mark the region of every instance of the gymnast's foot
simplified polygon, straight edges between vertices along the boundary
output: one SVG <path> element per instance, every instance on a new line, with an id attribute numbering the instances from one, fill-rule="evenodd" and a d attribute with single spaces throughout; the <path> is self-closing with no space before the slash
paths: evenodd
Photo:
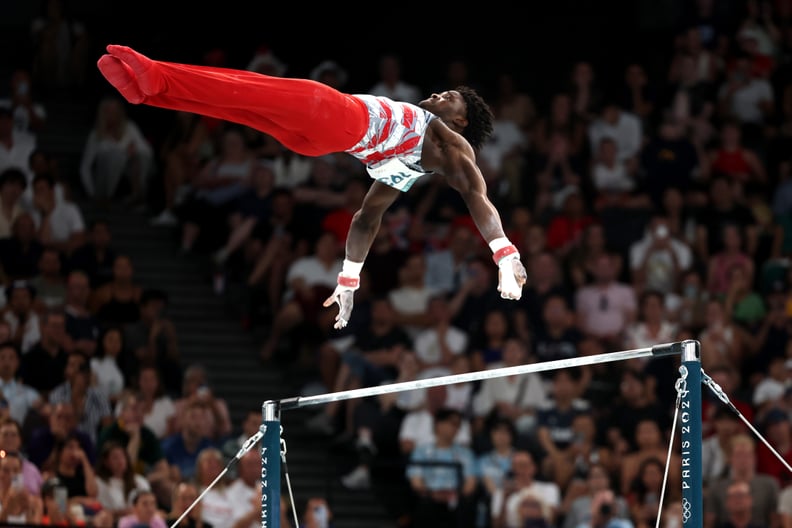
<path id="1" fill-rule="evenodd" d="M 151 96 L 161 93 L 164 89 L 164 82 L 160 73 L 157 69 L 153 67 L 154 61 L 126 46 L 114 45 L 108 45 L 107 50 L 110 55 L 120 60 L 131 69 L 135 77 L 141 92 L 147 96 Z"/>
<path id="2" fill-rule="evenodd" d="M 97 65 L 102 74 L 121 94 L 127 101 L 133 104 L 138 104 L 143 102 L 146 96 L 141 91 L 134 73 L 126 64 L 119 59 L 111 55 L 105 54 L 98 60 Z"/>

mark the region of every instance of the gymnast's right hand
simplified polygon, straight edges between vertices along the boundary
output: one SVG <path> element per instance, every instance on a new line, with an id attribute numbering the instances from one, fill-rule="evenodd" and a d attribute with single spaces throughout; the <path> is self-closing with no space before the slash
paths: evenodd
<path id="1" fill-rule="evenodd" d="M 339 312 L 336 317 L 334 327 L 336 329 L 341 329 L 345 327 L 349 321 L 353 307 L 354 301 L 354 292 L 359 286 L 360 279 L 357 277 L 347 277 L 339 274 L 338 279 L 338 284 L 332 295 L 324 301 L 323 306 L 328 307 L 337 302 L 339 306 Z"/>

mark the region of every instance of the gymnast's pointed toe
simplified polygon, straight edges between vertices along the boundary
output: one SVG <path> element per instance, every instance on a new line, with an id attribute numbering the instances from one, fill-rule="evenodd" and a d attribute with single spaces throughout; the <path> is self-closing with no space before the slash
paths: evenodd
<path id="1" fill-rule="evenodd" d="M 127 101 L 133 104 L 137 104 L 141 103 L 145 100 L 145 96 L 141 91 L 136 80 L 134 73 L 126 64 L 114 56 L 105 54 L 97 62 L 97 66 L 102 74 L 121 94 Z"/>
<path id="2" fill-rule="evenodd" d="M 107 50 L 109 54 L 121 61 L 129 67 L 136 77 L 141 91 L 144 95 L 155 95 L 163 91 L 163 81 L 157 70 L 153 61 L 144 55 L 126 46 L 116 45 L 108 45 Z"/>

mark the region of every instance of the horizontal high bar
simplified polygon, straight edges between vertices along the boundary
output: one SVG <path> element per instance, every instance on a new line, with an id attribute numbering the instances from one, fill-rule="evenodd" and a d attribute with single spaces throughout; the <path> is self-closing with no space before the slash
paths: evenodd
<path id="1" fill-rule="evenodd" d="M 685 341 L 636 349 L 571 358 L 465 373 L 388 384 L 310 396 L 301 396 L 280 400 L 280 410 L 287 410 L 332 402 L 425 388 L 503 377 L 611 362 L 620 361 L 651 356 L 658 357 L 682 354 Z"/>

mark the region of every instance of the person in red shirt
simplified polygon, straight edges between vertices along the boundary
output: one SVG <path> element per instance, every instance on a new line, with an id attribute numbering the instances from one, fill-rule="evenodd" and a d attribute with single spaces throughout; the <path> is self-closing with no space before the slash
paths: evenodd
<path id="1" fill-rule="evenodd" d="M 762 421 L 763 433 L 776 452 L 790 465 L 792 465 L 792 425 L 789 414 L 785 410 L 775 407 L 769 410 Z M 792 483 L 792 474 L 785 465 L 764 443 L 757 445 L 757 472 L 767 474 L 773 477 L 778 481 L 781 489 Z"/>
<path id="2" fill-rule="evenodd" d="M 579 244 L 586 227 L 596 221 L 594 216 L 589 213 L 582 195 L 580 189 L 576 187 L 570 187 L 562 192 L 561 210 L 549 223 L 546 236 L 546 247 L 558 255 L 562 257 Z"/>

